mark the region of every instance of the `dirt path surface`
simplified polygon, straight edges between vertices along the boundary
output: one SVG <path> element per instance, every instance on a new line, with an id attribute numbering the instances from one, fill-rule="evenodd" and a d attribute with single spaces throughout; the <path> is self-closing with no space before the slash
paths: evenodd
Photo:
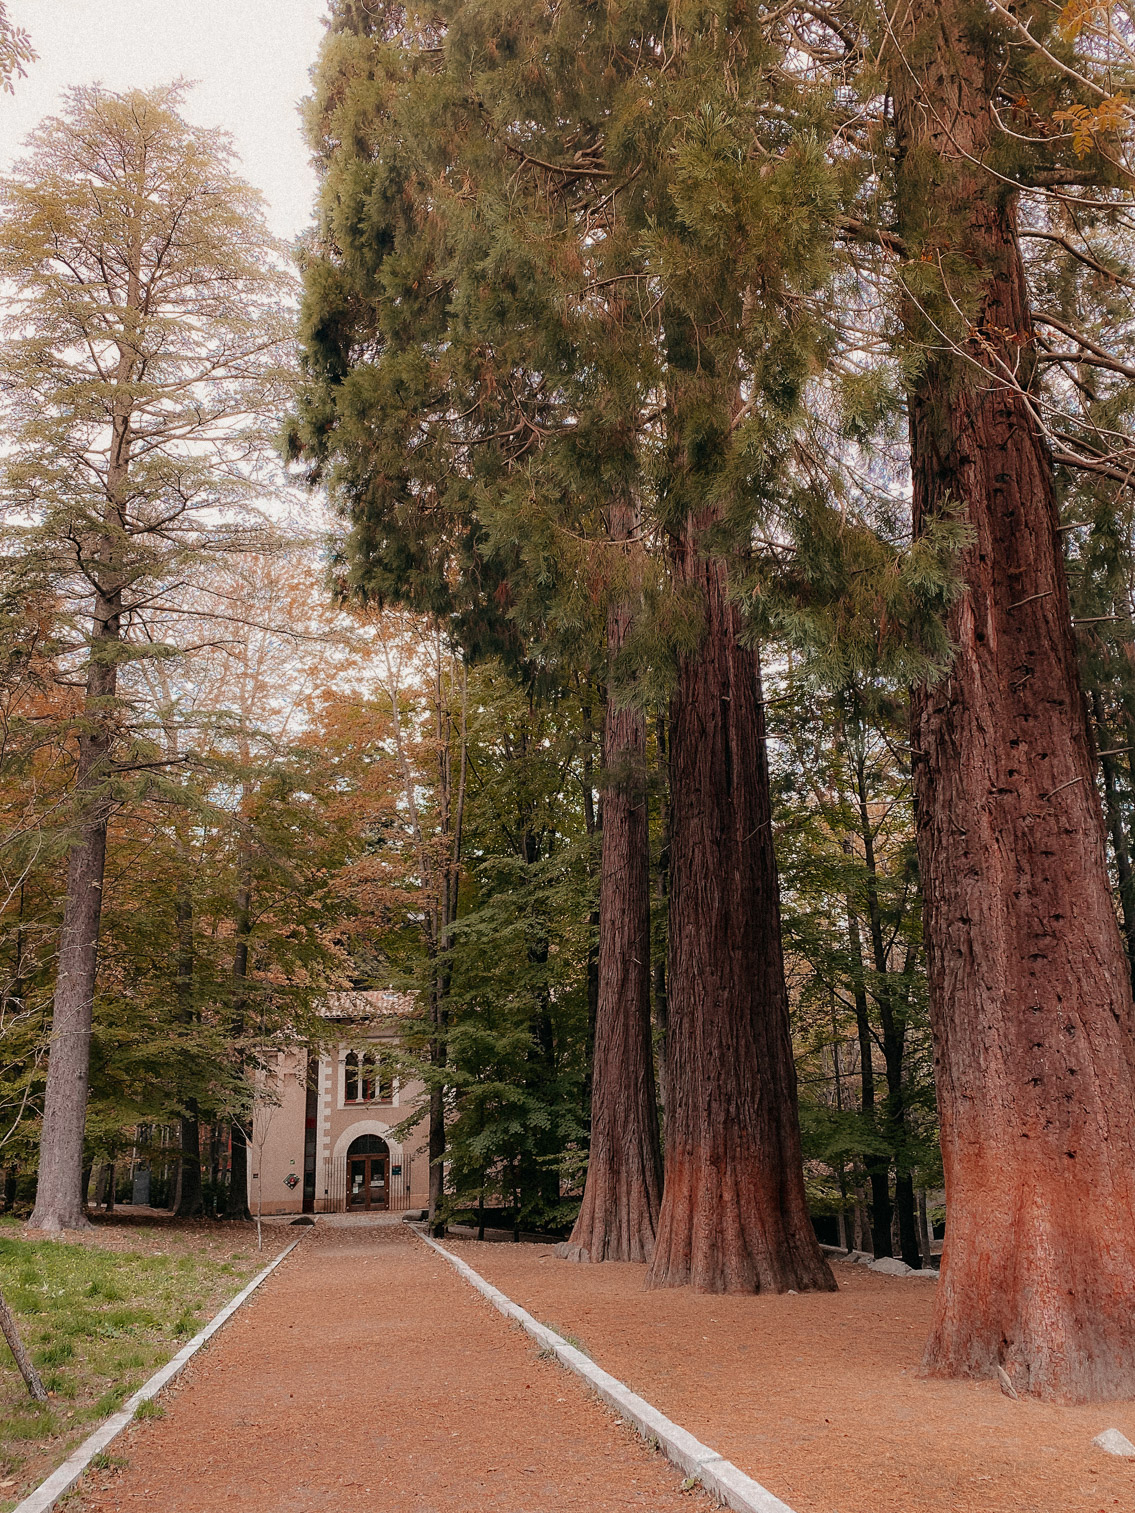
<path id="1" fill-rule="evenodd" d="M 708 1513 L 709 1499 L 680 1491 L 680 1473 L 587 1393 L 580 1382 L 553 1362 L 542 1360 L 531 1341 L 492 1310 L 446 1263 L 401 1226 L 366 1228 L 316 1228 L 164 1397 L 165 1417 L 136 1424 L 110 1448 L 127 1466 L 89 1474 L 77 1506 L 85 1513 L 230 1513 L 618 1513 Z"/>
<path id="2" fill-rule="evenodd" d="M 489 1281 L 552 1328 L 576 1335 L 597 1362 L 801 1513 L 909 1513 L 913 1507 L 940 1513 L 1135 1513 L 1135 1461 L 1112 1458 L 1090 1443 L 1103 1428 L 1116 1426 L 1135 1443 L 1135 1402 L 1067 1408 L 1005 1398 L 995 1384 L 924 1381 L 917 1374 L 932 1304 L 933 1282 L 881 1276 L 847 1263 L 836 1263 L 839 1293 L 792 1296 L 708 1296 L 685 1289 L 643 1292 L 644 1267 L 631 1265 L 579 1266 L 556 1258 L 548 1247 L 497 1245 L 454 1240 L 449 1247 Z"/>

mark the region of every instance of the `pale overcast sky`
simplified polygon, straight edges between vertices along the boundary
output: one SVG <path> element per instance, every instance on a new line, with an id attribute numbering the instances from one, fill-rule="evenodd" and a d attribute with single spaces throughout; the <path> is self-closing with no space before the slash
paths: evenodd
<path id="1" fill-rule="evenodd" d="M 184 104 L 184 114 L 198 124 L 223 127 L 233 135 L 245 177 L 265 194 L 272 231 L 289 241 L 309 223 L 316 184 L 300 134 L 296 106 L 309 89 L 308 73 L 322 38 L 326 0 L 7 0 L 10 17 L 29 32 L 40 58 L 28 67 L 28 78 L 16 81 L 16 95 L 0 94 L 0 171 L 6 171 L 20 154 L 21 141 L 43 116 L 59 110 L 61 92 L 70 85 L 101 82 L 113 90 L 167 83 L 179 76 L 199 82 Z"/>

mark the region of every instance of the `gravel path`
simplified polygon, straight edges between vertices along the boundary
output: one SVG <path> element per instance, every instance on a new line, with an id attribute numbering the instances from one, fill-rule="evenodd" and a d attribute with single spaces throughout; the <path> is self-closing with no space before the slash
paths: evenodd
<path id="1" fill-rule="evenodd" d="M 704 1494 L 681 1492 L 679 1474 L 555 1363 L 540 1359 L 535 1346 L 491 1309 L 437 1256 L 399 1226 L 358 1229 L 319 1226 L 191 1366 L 165 1399 L 165 1417 L 137 1424 L 111 1448 L 128 1465 L 88 1475 L 78 1506 L 86 1513 L 115 1513 L 147 1509 L 170 1513 L 552 1513 L 708 1513 Z"/>
<path id="2" fill-rule="evenodd" d="M 644 1292 L 645 1267 L 633 1265 L 580 1266 L 559 1259 L 545 1246 L 484 1244 L 456 1239 L 448 1247 L 517 1303 L 551 1326 L 579 1337 L 597 1363 L 802 1513 L 1135 1513 L 1135 1462 L 1108 1455 L 1090 1443 L 1102 1429 L 1114 1425 L 1135 1442 L 1135 1401 L 1072 1408 L 1006 1398 L 995 1383 L 928 1381 L 919 1375 L 920 1354 L 928 1331 L 935 1284 L 925 1279 L 892 1278 L 837 1260 L 838 1294 L 708 1296 L 685 1288 Z"/>

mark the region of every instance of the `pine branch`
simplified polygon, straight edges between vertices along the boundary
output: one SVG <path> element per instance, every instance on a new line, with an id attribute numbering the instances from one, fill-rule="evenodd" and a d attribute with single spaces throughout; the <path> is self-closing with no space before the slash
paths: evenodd
<path id="1" fill-rule="evenodd" d="M 1103 275 L 1110 281 L 1128 287 L 1132 287 L 1131 281 L 1123 278 L 1113 270 L 1108 268 L 1086 252 L 1077 248 L 1062 234 L 1039 230 L 1023 229 L 1018 233 L 1021 237 L 1033 240 L 1044 240 L 1057 244 L 1090 269 Z"/>
<path id="2" fill-rule="evenodd" d="M 896 234 L 884 228 L 874 227 L 854 217 L 837 217 L 836 222 L 837 232 L 845 239 L 872 243 L 905 259 L 910 257 L 909 249 L 904 239 Z"/>
<path id="3" fill-rule="evenodd" d="M 1034 321 L 1048 326 L 1059 331 L 1091 353 L 1098 366 L 1108 367 L 1130 378 L 1135 379 L 1135 368 L 1123 365 L 1096 342 L 1046 311 L 1035 311 L 1033 317 Z M 1092 359 L 1083 359 L 1087 362 Z"/>

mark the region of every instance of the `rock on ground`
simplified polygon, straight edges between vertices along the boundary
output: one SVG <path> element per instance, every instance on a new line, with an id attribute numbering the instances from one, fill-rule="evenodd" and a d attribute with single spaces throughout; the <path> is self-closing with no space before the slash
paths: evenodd
<path id="1" fill-rule="evenodd" d="M 1102 1432 L 1093 1439 L 1092 1443 L 1112 1455 L 1130 1458 L 1135 1458 L 1135 1445 L 1122 1432 L 1115 1428 L 1109 1428 Z"/>
<path id="2" fill-rule="evenodd" d="M 900 1259 L 893 1257 L 882 1257 L 869 1263 L 870 1270 L 887 1275 L 898 1276 L 906 1276 L 912 1274 L 913 1269 Z"/>

